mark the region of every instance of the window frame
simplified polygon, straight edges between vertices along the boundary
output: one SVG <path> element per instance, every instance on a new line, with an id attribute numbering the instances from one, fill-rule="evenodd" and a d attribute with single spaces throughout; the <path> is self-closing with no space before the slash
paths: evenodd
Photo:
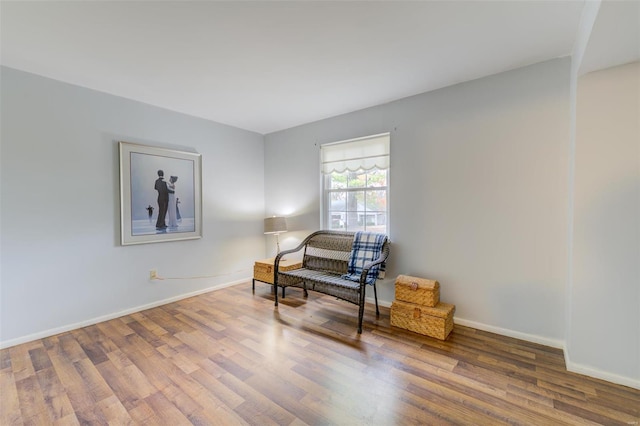
<path id="1" fill-rule="evenodd" d="M 346 193 L 346 198 L 351 193 L 363 192 L 364 198 L 363 203 L 364 211 L 356 210 L 354 213 L 358 215 L 362 214 L 364 219 L 361 227 L 366 231 L 368 226 L 366 218 L 370 212 L 374 212 L 374 214 L 383 213 L 385 217 L 384 231 L 378 231 L 389 235 L 390 213 L 390 167 L 382 168 L 375 167 L 367 170 L 361 168 L 355 171 L 346 170 L 341 172 L 324 173 L 322 166 L 323 156 L 321 151 L 319 156 L 320 166 L 320 189 L 321 193 L 320 218 L 320 229 L 327 230 L 337 230 L 331 227 L 330 221 L 333 219 L 333 212 L 331 209 L 331 195 L 334 193 Z M 368 177 L 365 186 L 349 187 L 347 178 L 347 185 L 343 188 L 330 188 L 331 184 L 331 176 L 335 173 L 363 173 L 368 174 L 376 170 L 382 170 L 386 172 L 386 185 L 382 186 L 369 186 Z M 366 198 L 368 193 L 373 191 L 384 191 L 385 195 L 385 210 L 371 210 L 367 208 Z M 345 144 L 362 140 L 383 137 L 387 137 L 390 149 L 390 133 L 382 133 L 358 138 L 324 144 L 320 146 Z M 348 230 L 348 221 L 345 221 L 345 226 L 342 230 L 353 233 L 354 229 Z M 343 212 L 347 217 L 350 212 L 347 208 L 347 204 L 345 199 L 345 208 Z M 388 156 L 390 162 L 390 151 Z M 357 224 L 356 227 L 361 228 Z"/>

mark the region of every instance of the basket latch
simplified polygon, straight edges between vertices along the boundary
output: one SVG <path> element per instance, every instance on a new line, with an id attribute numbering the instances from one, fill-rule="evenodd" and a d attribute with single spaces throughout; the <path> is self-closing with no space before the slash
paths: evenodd
<path id="1" fill-rule="evenodd" d="M 414 281 L 415 282 L 411 282 L 410 286 L 411 290 L 415 291 L 419 288 L 419 284 L 418 283 Z"/>
<path id="2" fill-rule="evenodd" d="M 415 319 L 419 319 L 421 316 L 421 310 L 418 308 L 414 308 L 413 318 Z"/>

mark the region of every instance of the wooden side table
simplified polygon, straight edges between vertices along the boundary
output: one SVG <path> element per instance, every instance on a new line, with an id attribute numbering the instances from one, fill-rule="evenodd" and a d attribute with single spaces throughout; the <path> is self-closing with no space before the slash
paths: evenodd
<path id="1" fill-rule="evenodd" d="M 255 290 L 255 282 L 258 281 L 274 285 L 273 284 L 274 273 L 273 271 L 275 258 L 264 259 L 256 261 L 254 265 L 254 273 L 252 283 L 252 290 Z M 283 260 L 281 258 L 279 265 L 279 270 L 285 271 L 302 268 L 302 260 L 287 259 Z"/>

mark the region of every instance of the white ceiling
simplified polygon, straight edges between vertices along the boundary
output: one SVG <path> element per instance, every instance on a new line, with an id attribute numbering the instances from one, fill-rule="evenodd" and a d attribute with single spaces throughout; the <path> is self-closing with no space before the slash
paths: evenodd
<path id="1" fill-rule="evenodd" d="M 195 2 L 6 2 L 1 2 L 1 64 L 3 65 L 264 134 L 542 61 L 571 54 L 585 1 L 519 1 L 402 1 Z"/>
<path id="2" fill-rule="evenodd" d="M 595 22 L 589 35 L 588 48 L 580 65 L 580 75 L 593 71 L 640 60 L 640 0 L 628 0 L 626 1 L 605 1 L 600 4 Z"/>

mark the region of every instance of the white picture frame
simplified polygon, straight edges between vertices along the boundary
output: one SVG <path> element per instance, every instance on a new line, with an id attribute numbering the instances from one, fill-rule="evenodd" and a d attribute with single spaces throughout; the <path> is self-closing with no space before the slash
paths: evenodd
<path id="1" fill-rule="evenodd" d="M 120 163 L 121 245 L 141 244 L 202 238 L 202 196 L 201 173 L 201 155 L 197 153 L 187 152 L 121 141 L 119 145 Z M 159 217 L 164 213 L 164 221 Z"/>

